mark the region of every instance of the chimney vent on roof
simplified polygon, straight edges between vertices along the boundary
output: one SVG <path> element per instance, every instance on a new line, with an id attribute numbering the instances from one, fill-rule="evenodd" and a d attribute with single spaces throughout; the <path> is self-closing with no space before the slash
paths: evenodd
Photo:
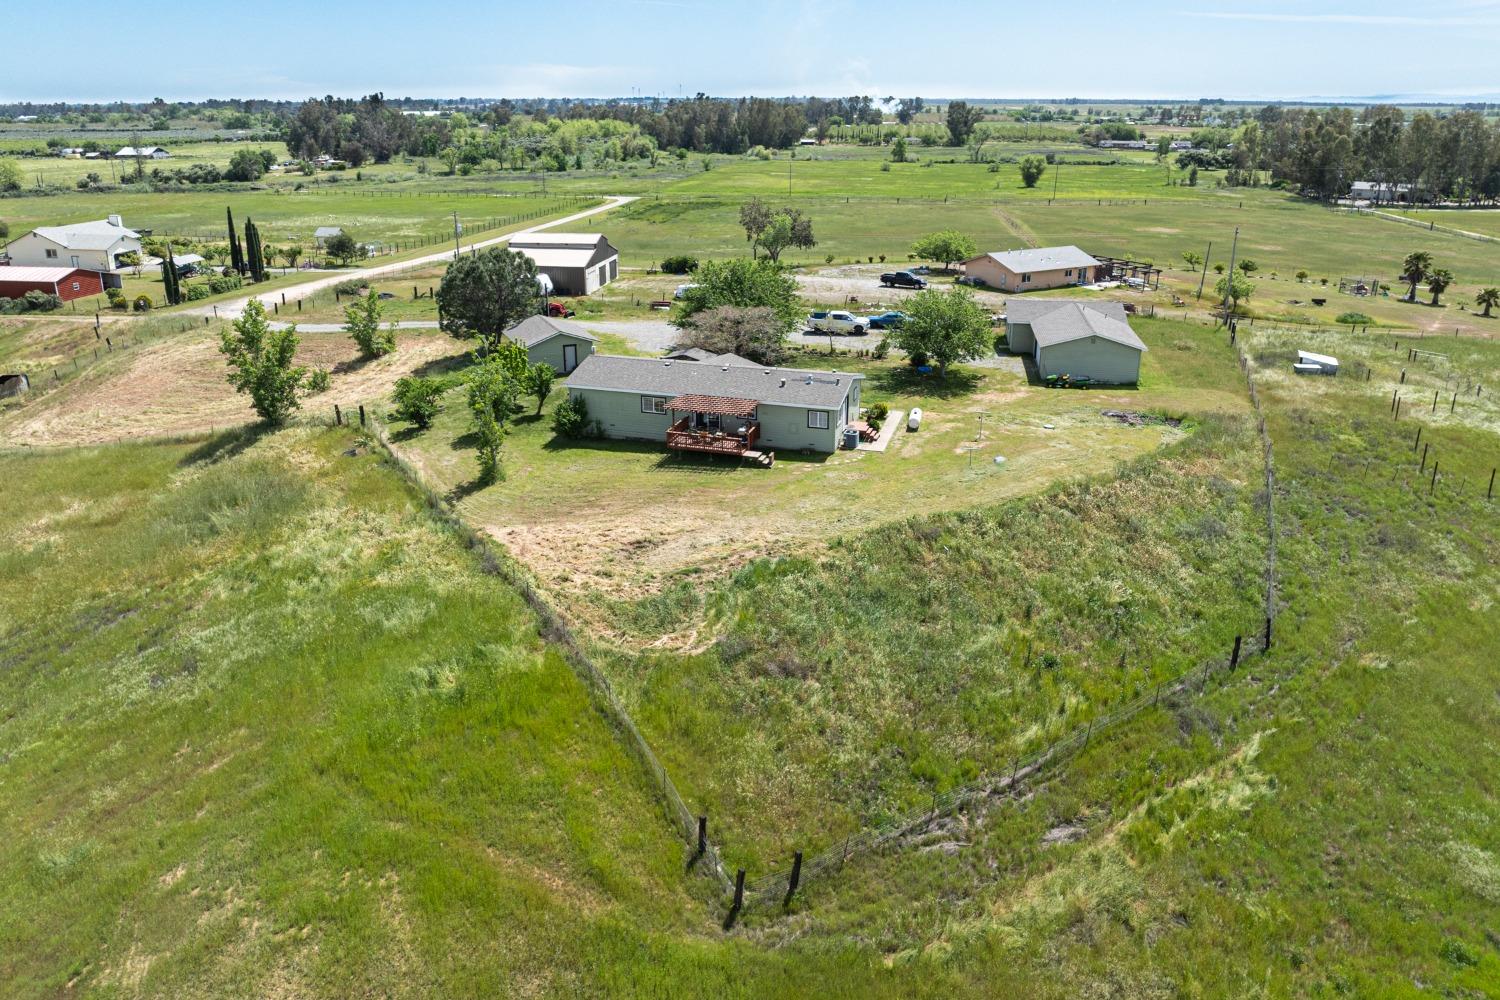
<path id="1" fill-rule="evenodd" d="M 110 214 L 107 218 L 109 224 L 113 226 L 123 228 L 123 224 L 122 217 L 118 214 Z"/>
<path id="2" fill-rule="evenodd" d="M 779 387 L 784 388 L 786 384 L 786 378 L 781 378 L 779 382 Z"/>

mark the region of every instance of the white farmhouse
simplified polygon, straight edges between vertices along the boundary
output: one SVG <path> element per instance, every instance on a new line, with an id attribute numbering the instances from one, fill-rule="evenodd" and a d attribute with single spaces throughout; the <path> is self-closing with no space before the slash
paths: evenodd
<path id="1" fill-rule="evenodd" d="M 52 227 L 39 227 L 13 240 L 6 249 L 14 265 L 33 267 L 71 267 L 115 275 L 125 267 L 120 258 L 128 253 L 141 253 L 140 237 L 136 232 L 124 227 L 120 215 L 111 215 L 107 219 Z M 113 283 L 106 279 L 104 284 L 118 286 L 118 278 Z"/>

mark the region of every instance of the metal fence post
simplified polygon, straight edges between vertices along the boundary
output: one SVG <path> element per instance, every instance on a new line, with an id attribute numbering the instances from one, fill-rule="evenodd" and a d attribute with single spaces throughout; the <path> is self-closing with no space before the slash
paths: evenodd
<path id="1" fill-rule="evenodd" d="M 803 851 L 795 851 L 794 857 L 786 895 L 784 901 L 784 907 L 789 906 L 800 883 L 800 879 L 803 856 Z"/>

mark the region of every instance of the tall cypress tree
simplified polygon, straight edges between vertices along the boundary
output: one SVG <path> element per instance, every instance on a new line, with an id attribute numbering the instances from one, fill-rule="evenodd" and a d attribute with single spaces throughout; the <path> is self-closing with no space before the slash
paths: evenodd
<path id="1" fill-rule="evenodd" d="M 230 260 L 231 267 L 238 273 L 243 274 L 244 270 L 242 253 L 232 215 L 232 209 L 226 207 L 226 214 L 228 229 Z"/>
<path id="2" fill-rule="evenodd" d="M 167 244 L 168 257 L 163 265 L 163 281 L 167 305 L 171 306 L 179 303 L 180 299 L 177 270 L 175 266 L 175 260 L 170 243 Z"/>

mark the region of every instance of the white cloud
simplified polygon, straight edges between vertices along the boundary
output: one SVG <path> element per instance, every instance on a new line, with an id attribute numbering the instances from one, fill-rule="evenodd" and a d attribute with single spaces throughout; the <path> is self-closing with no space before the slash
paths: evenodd
<path id="1" fill-rule="evenodd" d="M 1500 26 L 1500 18 L 1444 15 L 1430 16 L 1332 13 L 1326 14 L 1307 14 L 1263 12 L 1181 11 L 1182 16 L 1206 19 L 1282 23 L 1431 27 L 1478 26 Z M 1497 5 L 1489 0 L 1485 2 L 1466 5 L 1473 9 L 1492 9 Z"/>

